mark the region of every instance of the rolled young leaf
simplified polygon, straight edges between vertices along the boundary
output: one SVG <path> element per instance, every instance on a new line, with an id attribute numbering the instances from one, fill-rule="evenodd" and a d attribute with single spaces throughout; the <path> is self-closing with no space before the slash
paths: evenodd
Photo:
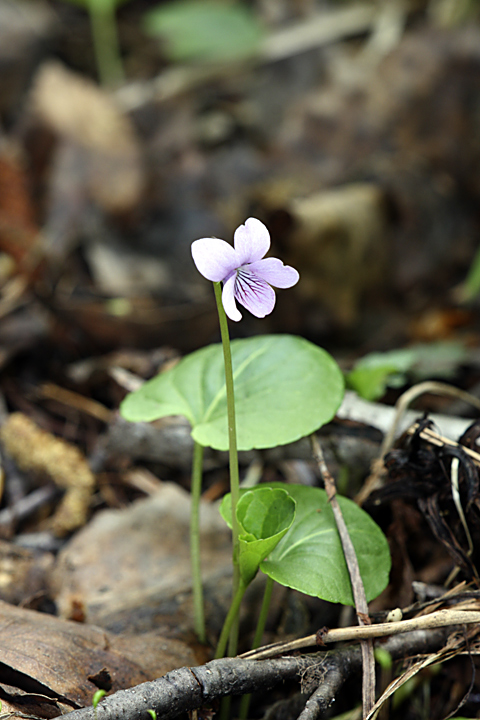
<path id="1" fill-rule="evenodd" d="M 240 545 L 239 566 L 242 580 L 246 586 L 252 581 L 258 571 L 260 563 L 265 559 L 291 527 L 295 516 L 295 500 L 283 489 L 260 486 L 242 494 L 237 507 L 237 517 L 241 530 L 239 537 Z M 220 511 L 227 523 L 231 528 L 231 497 L 229 493 L 222 501 Z"/>

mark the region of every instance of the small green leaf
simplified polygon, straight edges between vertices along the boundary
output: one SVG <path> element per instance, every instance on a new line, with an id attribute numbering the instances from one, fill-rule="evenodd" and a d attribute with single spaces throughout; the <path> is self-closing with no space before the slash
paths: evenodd
<path id="1" fill-rule="evenodd" d="M 91 10 L 99 12 L 108 11 L 121 5 L 129 1 L 130 0 L 68 0 L 71 4 L 79 5 Z"/>
<path id="2" fill-rule="evenodd" d="M 380 647 L 375 648 L 374 653 L 375 659 L 384 671 L 391 671 L 393 666 L 393 661 L 391 653 L 379 646 Z"/>
<path id="3" fill-rule="evenodd" d="M 273 335 L 232 341 L 231 345 L 234 378 L 238 449 L 267 448 L 285 444 L 310 434 L 332 419 L 343 398 L 344 386 L 341 372 L 332 357 L 322 349 L 302 338 L 286 335 Z M 227 415 L 222 345 L 211 345 L 187 356 L 171 370 L 147 382 L 138 390 L 126 397 L 119 410 L 124 418 L 133 422 L 150 421 L 170 415 L 184 415 L 192 424 L 192 436 L 199 444 L 221 450 L 228 450 Z"/>
<path id="4" fill-rule="evenodd" d="M 461 299 L 464 303 L 470 301 L 476 297 L 480 291 L 480 247 L 476 252 L 476 253 L 473 259 L 466 278 L 460 289 Z"/>
<path id="5" fill-rule="evenodd" d="M 294 520 L 295 512 L 295 501 L 284 489 L 259 486 L 242 494 L 237 506 L 237 518 L 241 531 L 239 538 L 240 547 L 239 556 L 240 573 L 243 581 L 246 586 L 253 580 L 261 563 L 275 547 L 291 526 Z M 226 522 L 231 528 L 231 495 L 227 494 L 222 501 L 220 511 Z"/>
<path id="6" fill-rule="evenodd" d="M 102 689 L 98 689 L 94 694 L 92 700 L 92 704 L 95 709 L 96 709 L 98 704 L 101 700 L 106 694 L 106 691 Z"/>
<path id="7" fill-rule="evenodd" d="M 165 41 L 165 50 L 173 61 L 192 61 L 215 62 L 236 61 L 246 59 L 256 54 L 264 32 L 259 21 L 247 4 L 209 0 L 179 0 L 159 6 L 145 15 L 145 27 L 149 34 L 162 37 Z"/>
<path id="8" fill-rule="evenodd" d="M 244 493 L 237 506 L 237 515 L 238 521 L 245 532 L 250 534 L 259 540 L 270 538 L 284 531 L 290 527 L 293 521 L 295 512 L 295 502 L 287 491 L 279 488 L 275 489 L 264 486 L 259 486 Z"/>
<path id="9" fill-rule="evenodd" d="M 261 570 L 279 583 L 313 596 L 350 606 L 354 604 L 348 571 L 332 510 L 325 491 L 321 489 L 298 485 L 288 485 L 281 483 L 268 483 L 272 487 L 281 487 L 287 490 L 296 501 L 295 520 L 290 530 L 260 566 Z M 368 602 L 379 595 L 388 583 L 390 567 L 390 555 L 387 540 L 378 526 L 369 515 L 350 500 L 339 496 L 338 500 L 355 550 Z"/>
<path id="10" fill-rule="evenodd" d="M 459 342 L 437 342 L 435 343 L 420 343 L 407 348 L 381 353 L 371 353 L 361 358 L 355 365 L 353 369 L 346 377 L 347 386 L 354 390 L 362 397 L 370 401 L 376 400 L 383 396 L 388 387 L 398 387 L 406 383 L 408 377 L 418 381 L 429 378 L 440 378 L 447 379 L 452 377 L 458 369 L 459 364 L 468 360 L 468 350 Z"/>
<path id="11" fill-rule="evenodd" d="M 415 356 L 413 351 L 409 349 L 401 349 L 382 353 L 372 353 L 360 358 L 346 378 L 347 386 L 355 391 L 362 397 L 370 401 L 376 400 L 383 396 L 388 386 L 394 385 L 398 386 L 406 382 L 406 372 L 412 366 Z"/>
<path id="12" fill-rule="evenodd" d="M 398 373 L 395 367 L 387 363 L 378 367 L 364 367 L 357 365 L 346 377 L 347 387 L 356 391 L 359 396 L 369 401 L 379 400 L 385 393 L 387 388 L 391 382 L 401 381 L 402 385 L 406 380 L 405 375 Z"/>
<path id="13" fill-rule="evenodd" d="M 147 709 L 147 711 L 153 720 L 157 720 L 157 715 L 155 710 L 151 709 Z"/>

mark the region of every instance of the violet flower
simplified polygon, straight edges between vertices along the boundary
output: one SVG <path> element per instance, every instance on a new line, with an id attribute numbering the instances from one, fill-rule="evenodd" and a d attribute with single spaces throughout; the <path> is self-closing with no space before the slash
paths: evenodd
<path id="1" fill-rule="evenodd" d="M 239 321 L 243 317 L 236 306 L 236 300 L 258 318 L 262 318 L 272 312 L 275 304 L 275 293 L 273 288 L 290 288 L 298 282 L 299 274 L 293 267 L 285 266 L 282 261 L 276 258 L 263 258 L 270 247 L 270 235 L 265 225 L 256 218 L 248 218 L 244 225 L 239 226 L 234 234 L 234 247 L 223 240 L 215 238 L 202 238 L 193 242 L 191 248 L 193 259 L 199 272 L 211 282 L 223 282 L 222 303 L 226 314 L 232 321 Z"/>

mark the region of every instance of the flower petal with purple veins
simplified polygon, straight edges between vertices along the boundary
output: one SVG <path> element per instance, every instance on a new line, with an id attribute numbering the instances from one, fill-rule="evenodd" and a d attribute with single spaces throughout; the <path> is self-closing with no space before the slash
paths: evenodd
<path id="1" fill-rule="evenodd" d="M 237 307 L 234 296 L 236 279 L 236 273 L 233 273 L 224 283 L 222 293 L 222 302 L 226 315 L 232 320 L 236 322 L 241 321 L 242 316 Z"/>
<path id="2" fill-rule="evenodd" d="M 245 223 L 237 228 L 234 235 L 234 247 L 222 240 L 215 238 L 203 238 L 193 242 L 191 248 L 192 256 L 197 268 L 204 277 L 216 283 L 223 282 L 222 303 L 226 314 L 233 321 L 240 321 L 242 317 L 235 302 L 241 304 L 255 316 L 261 318 L 272 312 L 275 304 L 275 293 L 272 287 L 283 288 L 293 287 L 299 279 L 299 273 L 292 267 L 284 265 L 282 261 L 276 258 L 263 258 L 270 246 L 270 235 L 265 225 L 256 218 L 248 218 Z"/>
<path id="3" fill-rule="evenodd" d="M 234 298 L 256 317 L 261 318 L 272 312 L 275 304 L 275 293 L 271 286 L 265 281 L 258 277 L 247 268 L 241 268 L 237 273 L 235 283 Z"/>
<path id="4" fill-rule="evenodd" d="M 200 273 L 207 279 L 214 282 L 218 282 L 222 281 L 236 269 L 239 265 L 237 253 L 231 245 L 223 240 L 215 238 L 202 238 L 193 242 L 191 246 L 191 251 L 194 262 Z"/>
<path id="5" fill-rule="evenodd" d="M 299 273 L 293 267 L 284 265 L 280 259 L 274 258 L 267 258 L 248 264 L 248 269 L 260 278 L 264 280 L 274 287 L 281 288 L 287 288 L 291 287 L 297 283 L 299 279 Z"/>
<path id="6" fill-rule="evenodd" d="M 234 234 L 234 245 L 239 261 L 238 267 L 262 259 L 270 247 L 270 235 L 267 228 L 262 222 L 255 218 L 248 218 L 244 225 L 239 226 Z"/>

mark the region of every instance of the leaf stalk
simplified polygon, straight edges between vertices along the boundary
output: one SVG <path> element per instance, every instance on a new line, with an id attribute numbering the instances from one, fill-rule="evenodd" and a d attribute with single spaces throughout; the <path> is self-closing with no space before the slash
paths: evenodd
<path id="1" fill-rule="evenodd" d="M 200 502 L 202 479 L 203 457 L 204 451 L 203 447 L 195 441 L 193 455 L 191 485 L 191 505 L 190 528 L 190 547 L 193 601 L 194 615 L 194 629 L 199 640 L 202 644 L 206 642 L 206 634 L 203 593 L 201 573 L 200 542 Z"/>

